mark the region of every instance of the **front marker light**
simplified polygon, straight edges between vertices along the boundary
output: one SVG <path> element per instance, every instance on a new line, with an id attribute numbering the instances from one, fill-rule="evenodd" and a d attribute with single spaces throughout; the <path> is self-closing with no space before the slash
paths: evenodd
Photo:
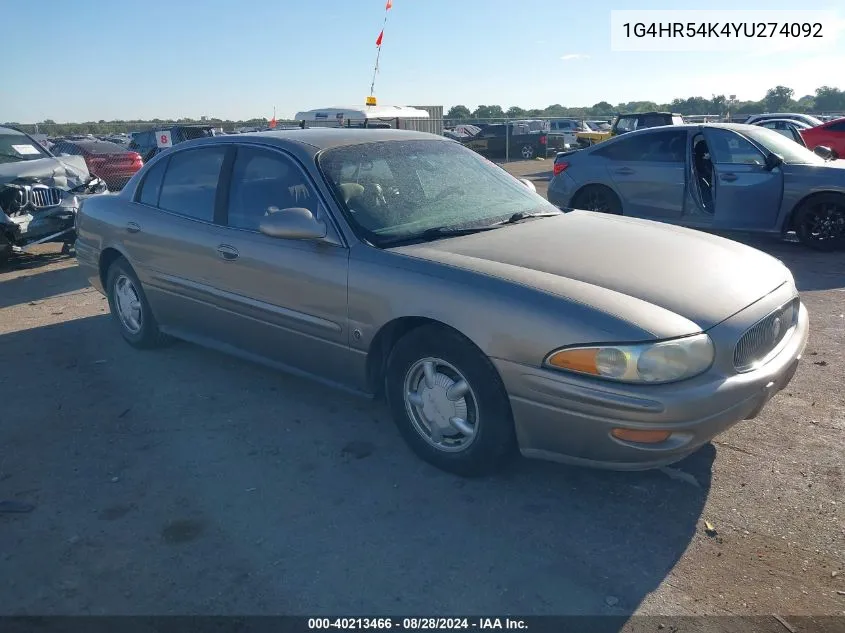
<path id="1" fill-rule="evenodd" d="M 550 367 L 610 380 L 629 383 L 661 384 L 686 379 L 701 374 L 712 365 L 715 355 L 714 345 L 708 335 L 702 334 L 655 343 L 627 345 L 598 345 L 557 350 L 548 356 L 544 364 Z"/>

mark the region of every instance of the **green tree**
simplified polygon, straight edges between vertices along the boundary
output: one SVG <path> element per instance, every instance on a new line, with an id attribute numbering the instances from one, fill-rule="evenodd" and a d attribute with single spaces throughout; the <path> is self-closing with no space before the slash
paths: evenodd
<path id="1" fill-rule="evenodd" d="M 595 104 L 590 108 L 588 110 L 594 115 L 609 115 L 613 114 L 614 110 L 613 105 L 605 101 L 602 101 Z"/>
<path id="2" fill-rule="evenodd" d="M 823 86 L 815 90 L 814 108 L 820 112 L 832 112 L 845 110 L 845 92 L 841 91 L 840 89 L 828 86 Z"/>
<path id="3" fill-rule="evenodd" d="M 796 110 L 800 112 L 806 112 L 811 111 L 816 109 L 815 98 L 813 95 L 805 95 L 796 101 Z"/>
<path id="4" fill-rule="evenodd" d="M 527 111 L 517 106 L 511 106 L 505 113 L 508 118 L 522 118 L 527 115 Z"/>
<path id="5" fill-rule="evenodd" d="M 446 118 L 453 119 L 466 119 L 471 117 L 471 112 L 466 106 L 462 105 L 455 105 L 450 108 L 446 114 Z"/>
<path id="6" fill-rule="evenodd" d="M 504 118 L 504 113 L 501 106 L 495 105 L 488 106 L 486 105 L 479 105 L 472 114 L 472 118 L 479 119 L 489 119 Z"/>
<path id="7" fill-rule="evenodd" d="M 792 100 L 794 93 L 794 89 L 779 85 L 768 90 L 763 100 L 766 109 L 771 112 L 783 111 L 788 109 Z"/>

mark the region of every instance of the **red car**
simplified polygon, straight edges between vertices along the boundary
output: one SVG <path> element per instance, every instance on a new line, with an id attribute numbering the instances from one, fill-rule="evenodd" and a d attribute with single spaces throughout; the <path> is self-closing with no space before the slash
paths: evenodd
<path id="1" fill-rule="evenodd" d="M 836 119 L 815 127 L 801 130 L 801 134 L 808 148 L 812 150 L 819 146 L 826 146 L 833 150 L 841 157 L 845 157 L 845 118 Z"/>
<path id="2" fill-rule="evenodd" d="M 128 180 L 144 165 L 140 154 L 112 142 L 92 138 L 91 139 L 57 140 L 50 151 L 57 156 L 64 154 L 83 156 L 90 172 L 104 180 L 111 191 L 121 190 Z"/>

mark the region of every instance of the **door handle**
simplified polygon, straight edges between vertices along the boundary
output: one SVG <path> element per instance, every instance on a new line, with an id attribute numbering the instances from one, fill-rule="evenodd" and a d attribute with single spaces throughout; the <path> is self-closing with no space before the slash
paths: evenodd
<path id="1" fill-rule="evenodd" d="M 235 260 L 239 257 L 239 253 L 237 249 L 229 245 L 222 244 L 217 247 L 217 251 L 220 257 L 225 260 L 230 261 Z"/>
<path id="2" fill-rule="evenodd" d="M 130 221 L 131 222 L 127 222 L 126 228 L 127 232 L 132 233 L 136 233 L 140 231 L 141 229 L 140 225 L 138 223 Z"/>
<path id="3" fill-rule="evenodd" d="M 615 173 L 622 175 L 630 175 L 634 173 L 634 170 L 630 168 L 620 168 L 615 170 Z"/>
<path id="4" fill-rule="evenodd" d="M 737 180 L 737 176 L 735 174 L 731 173 L 726 173 L 721 175 L 721 180 L 728 182 L 732 182 Z"/>

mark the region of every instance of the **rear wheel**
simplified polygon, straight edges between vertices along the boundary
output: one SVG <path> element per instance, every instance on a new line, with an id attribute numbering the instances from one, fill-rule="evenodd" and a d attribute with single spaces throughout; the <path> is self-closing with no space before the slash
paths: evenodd
<path id="1" fill-rule="evenodd" d="M 142 288 L 141 284 L 128 261 L 121 257 L 114 261 L 108 269 L 106 286 L 108 300 L 112 315 L 119 327 L 123 338 L 132 346 L 143 349 L 160 347 L 169 342 L 170 338 L 161 333 Z"/>
<path id="2" fill-rule="evenodd" d="M 802 244 L 815 250 L 824 251 L 830 251 L 845 248 L 845 196 L 833 193 L 828 193 L 816 196 L 804 202 L 798 210 L 795 217 L 794 226 L 797 235 Z"/>
<path id="3" fill-rule="evenodd" d="M 443 470 L 465 476 L 483 475 L 498 470 L 514 452 L 516 441 L 509 400 L 497 372 L 488 358 L 466 339 L 454 331 L 441 326 L 429 325 L 412 330 L 395 344 L 388 360 L 385 383 L 387 397 L 395 423 L 412 450 L 422 459 Z"/>
<path id="4" fill-rule="evenodd" d="M 607 187 L 599 185 L 591 185 L 580 190 L 574 197 L 572 203 L 573 208 L 618 215 L 622 215 L 622 207 L 621 202 L 616 194 Z"/>

